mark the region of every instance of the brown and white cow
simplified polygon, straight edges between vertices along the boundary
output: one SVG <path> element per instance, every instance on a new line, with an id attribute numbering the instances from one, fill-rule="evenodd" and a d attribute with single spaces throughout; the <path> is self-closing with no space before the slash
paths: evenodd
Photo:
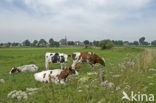
<path id="1" fill-rule="evenodd" d="M 73 69 L 69 68 L 70 69 L 63 69 L 65 70 L 62 69 L 48 70 L 37 73 L 34 74 L 34 76 L 35 80 L 46 83 L 51 82 L 49 81 L 56 83 L 56 84 L 60 83 L 63 84 L 67 79 L 66 78 L 70 75 L 78 75 L 78 72 Z"/>
<path id="2" fill-rule="evenodd" d="M 74 69 L 75 69 L 76 65 L 79 63 L 88 63 L 92 66 L 93 66 L 97 63 L 101 64 L 101 65 L 105 66 L 105 62 L 104 58 L 102 58 L 97 55 L 93 52 L 76 52 L 72 54 L 72 57 L 73 61 L 71 65 L 71 68 Z"/>
<path id="3" fill-rule="evenodd" d="M 10 74 L 11 74 L 19 72 L 28 72 L 26 71 L 34 72 L 38 70 L 39 68 L 39 67 L 33 64 L 29 64 L 31 65 L 26 65 L 15 67 L 13 67 L 9 73 Z"/>

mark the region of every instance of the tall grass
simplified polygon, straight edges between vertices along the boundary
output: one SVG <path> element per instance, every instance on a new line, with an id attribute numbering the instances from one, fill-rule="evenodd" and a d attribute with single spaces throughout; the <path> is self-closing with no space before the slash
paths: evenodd
<path id="1" fill-rule="evenodd" d="M 143 53 L 139 53 L 137 56 L 136 61 L 136 65 L 135 63 L 136 67 L 135 68 L 139 70 L 145 69 L 144 70 L 146 71 L 148 69 L 155 59 L 155 55 L 156 56 L 152 49 L 145 49 Z"/>

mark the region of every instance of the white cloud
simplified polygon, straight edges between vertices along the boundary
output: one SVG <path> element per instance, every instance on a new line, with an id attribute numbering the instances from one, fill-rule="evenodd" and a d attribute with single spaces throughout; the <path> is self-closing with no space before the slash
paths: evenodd
<path id="1" fill-rule="evenodd" d="M 153 34 L 156 32 L 154 28 L 155 28 L 154 24 L 156 20 L 152 15 L 147 18 L 144 17 L 144 13 L 143 9 L 149 6 L 152 0 L 81 0 L 77 1 L 69 0 L 24 0 L 21 2 L 21 0 L 16 0 L 23 4 L 24 2 L 26 10 L 22 10 L 18 5 L 14 6 L 15 9 L 9 11 L 2 7 L 0 7 L 1 11 L 0 18 L 0 33 L 1 39 L 0 37 L 0 42 L 4 40 L 10 41 L 11 39 L 6 37 L 10 35 L 14 35 L 14 40 L 20 41 L 26 39 L 31 39 L 31 40 L 35 39 L 44 38 L 49 39 L 47 38 L 53 37 L 59 40 L 63 36 L 64 36 L 66 33 L 70 40 L 76 40 L 76 39 L 80 40 L 91 39 L 91 40 L 95 39 L 97 40 L 109 38 L 116 39 L 134 40 L 137 35 L 137 38 L 142 34 L 148 35 L 150 37 L 154 37 L 156 38 Z M 14 3 L 15 0 L 6 0 L 10 3 Z M 27 12 L 27 8 L 32 13 Z M 38 34 L 43 34 L 39 36 Z"/>

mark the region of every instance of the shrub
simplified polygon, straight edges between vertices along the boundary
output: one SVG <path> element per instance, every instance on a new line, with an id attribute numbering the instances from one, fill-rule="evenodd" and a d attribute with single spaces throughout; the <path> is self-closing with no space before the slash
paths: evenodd
<path id="1" fill-rule="evenodd" d="M 113 42 L 110 40 L 102 40 L 100 43 L 101 50 L 102 49 L 111 49 L 113 46 Z"/>

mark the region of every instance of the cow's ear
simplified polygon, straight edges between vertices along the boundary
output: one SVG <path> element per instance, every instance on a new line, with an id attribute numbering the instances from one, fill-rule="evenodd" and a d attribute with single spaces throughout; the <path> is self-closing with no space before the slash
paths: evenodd
<path id="1" fill-rule="evenodd" d="M 69 68 L 70 72 L 72 69 L 70 66 Z"/>

